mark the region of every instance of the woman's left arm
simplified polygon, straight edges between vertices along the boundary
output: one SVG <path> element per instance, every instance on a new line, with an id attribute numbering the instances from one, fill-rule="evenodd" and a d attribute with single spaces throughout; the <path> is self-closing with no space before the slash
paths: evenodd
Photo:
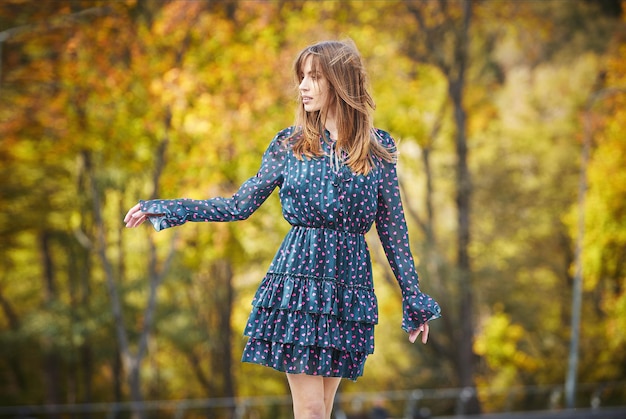
<path id="1" fill-rule="evenodd" d="M 383 248 L 392 270 L 401 288 L 403 299 L 403 315 L 402 328 L 410 334 L 409 338 L 413 342 L 417 337 L 421 332 L 423 343 L 427 339 L 429 330 L 427 322 L 440 317 L 440 307 L 434 299 L 420 291 L 418 275 L 410 248 L 408 231 L 402 204 L 395 163 L 383 163 L 381 182 L 379 186 L 376 226 Z"/>

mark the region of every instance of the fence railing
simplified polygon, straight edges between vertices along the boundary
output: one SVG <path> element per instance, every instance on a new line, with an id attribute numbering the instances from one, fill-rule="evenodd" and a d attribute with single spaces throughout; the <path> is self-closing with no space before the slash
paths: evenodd
<path id="1" fill-rule="evenodd" d="M 462 416 L 466 415 L 466 404 L 476 393 L 481 401 L 497 401 L 502 407 L 499 412 L 520 412 L 526 410 L 558 411 L 563 408 L 564 385 L 543 385 L 506 388 L 478 388 L 422 389 L 353 393 L 338 393 L 335 405 L 334 419 L 366 418 L 369 411 L 375 402 L 383 400 L 390 406 L 394 417 L 406 419 Z M 146 418 L 160 418 L 185 419 L 189 418 L 274 419 L 292 417 L 290 395 L 272 396 L 172 400 L 150 400 L 139 402 L 109 402 L 74 404 L 42 405 L 0 406 L 0 418 L 28 419 L 35 418 L 120 419 L 131 417 L 131 412 L 144 412 Z M 626 406 L 626 382 L 580 383 L 577 392 L 580 408 L 595 410 L 610 406 Z"/>

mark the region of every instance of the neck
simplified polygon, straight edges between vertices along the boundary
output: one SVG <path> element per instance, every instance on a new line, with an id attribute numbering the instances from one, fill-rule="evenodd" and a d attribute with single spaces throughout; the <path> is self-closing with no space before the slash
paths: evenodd
<path id="1" fill-rule="evenodd" d="M 328 115 L 327 113 L 326 119 L 324 125 L 325 129 L 329 131 L 331 139 L 335 140 L 335 142 L 338 138 L 338 131 L 334 114 L 329 113 Z"/>

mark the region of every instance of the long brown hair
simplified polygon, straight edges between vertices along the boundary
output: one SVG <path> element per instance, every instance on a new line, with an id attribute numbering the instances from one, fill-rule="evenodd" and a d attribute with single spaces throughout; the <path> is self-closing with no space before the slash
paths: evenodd
<path id="1" fill-rule="evenodd" d="M 348 154 L 345 163 L 354 173 L 367 175 L 375 164 L 375 157 L 390 162 L 395 160 L 395 150 L 386 149 L 376 138 L 373 125 L 371 112 L 375 109 L 375 104 L 367 89 L 367 75 L 359 53 L 353 42 L 349 41 L 325 41 L 310 46 L 301 51 L 294 63 L 294 68 L 296 86 L 302 81 L 302 72 L 304 64 L 308 57 L 313 57 L 312 65 L 314 72 L 319 71 L 327 79 L 329 87 L 328 102 L 320 111 L 306 112 L 300 97 L 296 117 L 296 129 L 292 137 L 293 142 L 292 149 L 297 158 L 310 157 L 319 157 L 324 155 L 320 142 L 329 106 L 334 106 L 338 135 L 336 146 L 338 152 Z"/>

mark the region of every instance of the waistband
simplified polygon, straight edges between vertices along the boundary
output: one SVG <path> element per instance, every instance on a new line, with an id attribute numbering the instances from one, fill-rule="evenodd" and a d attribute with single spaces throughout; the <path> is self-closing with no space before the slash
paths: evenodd
<path id="1" fill-rule="evenodd" d="M 337 233 L 350 235 L 355 236 L 364 236 L 366 232 L 360 232 L 340 229 L 329 227 L 319 227 L 300 225 L 292 225 L 292 230 L 298 230 L 302 229 L 306 230 L 310 230 L 327 231 Z"/>

